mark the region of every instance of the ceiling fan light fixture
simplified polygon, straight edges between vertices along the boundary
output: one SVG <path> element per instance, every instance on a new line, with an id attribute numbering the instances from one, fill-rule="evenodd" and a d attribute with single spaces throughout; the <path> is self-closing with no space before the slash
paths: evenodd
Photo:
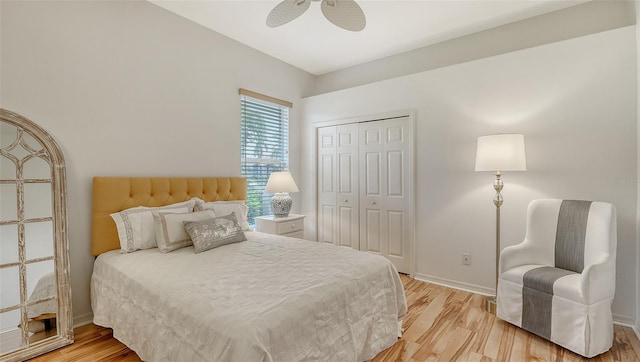
<path id="1" fill-rule="evenodd" d="M 354 0 L 284 0 L 273 9 L 267 17 L 266 23 L 268 27 L 274 28 L 285 24 L 299 17 L 309 8 L 311 1 L 321 1 L 321 10 L 324 16 L 333 24 L 343 29 L 356 32 L 364 29 L 366 25 L 366 18 L 362 9 Z"/>
<path id="2" fill-rule="evenodd" d="M 310 7 L 310 0 L 284 0 L 275 7 L 268 15 L 266 21 L 266 25 L 271 28 L 274 28 L 285 24 L 299 17 Z"/>
<path id="3" fill-rule="evenodd" d="M 346 30 L 355 32 L 363 30 L 366 25 L 366 17 L 360 6 L 353 0 L 322 0 L 321 7 L 322 12 L 327 19 L 328 20 L 335 25 Z"/>

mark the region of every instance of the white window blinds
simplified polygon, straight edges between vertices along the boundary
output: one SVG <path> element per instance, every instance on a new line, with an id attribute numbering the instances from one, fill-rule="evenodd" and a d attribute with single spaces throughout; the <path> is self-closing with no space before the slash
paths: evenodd
<path id="1" fill-rule="evenodd" d="M 288 143 L 289 115 L 290 103 L 242 89 L 240 89 L 241 119 L 241 175 L 247 179 L 247 205 L 249 209 L 248 217 L 250 224 L 254 224 L 254 217 L 271 214 L 270 203 L 271 195 L 263 193 L 271 171 L 288 171 Z"/>

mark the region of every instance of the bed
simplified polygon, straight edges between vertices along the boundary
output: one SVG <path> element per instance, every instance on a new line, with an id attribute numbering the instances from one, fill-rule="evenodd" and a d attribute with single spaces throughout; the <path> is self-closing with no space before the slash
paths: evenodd
<path id="1" fill-rule="evenodd" d="M 384 257 L 320 243 L 256 232 L 245 232 L 246 240 L 196 254 L 191 245 L 165 254 L 154 248 L 128 253 L 121 253 L 116 227 L 109 214 L 137 206 L 163 206 L 197 197 L 208 202 L 217 201 L 244 200 L 246 196 L 246 181 L 241 178 L 114 178 L 96 177 L 93 184 L 92 253 L 97 256 L 91 282 L 92 304 L 95 324 L 113 329 L 113 335 L 147 361 L 362 361 L 370 359 L 396 342 L 407 309 L 403 286 L 393 265 Z"/>

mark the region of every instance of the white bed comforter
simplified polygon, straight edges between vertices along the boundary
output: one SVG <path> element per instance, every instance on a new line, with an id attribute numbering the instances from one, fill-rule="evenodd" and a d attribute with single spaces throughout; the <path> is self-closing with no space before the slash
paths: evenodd
<path id="1" fill-rule="evenodd" d="M 407 310 L 403 286 L 393 265 L 383 257 L 339 247 L 256 232 L 247 232 L 248 241 L 224 246 L 196 255 L 191 246 L 166 254 L 153 249 L 126 254 L 114 251 L 99 256 L 95 263 L 91 286 L 94 324 L 113 328 L 115 337 L 137 352 L 145 361 L 361 361 L 369 359 L 396 342 L 400 323 Z"/>

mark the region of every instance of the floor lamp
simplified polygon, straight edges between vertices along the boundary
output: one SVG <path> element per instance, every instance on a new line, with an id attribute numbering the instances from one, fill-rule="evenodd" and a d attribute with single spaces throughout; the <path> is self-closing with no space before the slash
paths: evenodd
<path id="1" fill-rule="evenodd" d="M 498 134 L 478 137 L 477 145 L 475 171 L 488 171 L 495 172 L 496 179 L 493 184 L 496 193 L 494 197 L 493 202 L 496 208 L 496 261 L 495 274 L 496 296 L 492 298 L 488 298 L 487 308 L 490 312 L 495 313 L 497 294 L 499 270 L 499 258 L 501 249 L 500 244 L 500 208 L 503 202 L 503 198 L 501 192 L 503 188 L 502 171 L 526 171 L 526 162 L 524 140 L 523 134 Z"/>

